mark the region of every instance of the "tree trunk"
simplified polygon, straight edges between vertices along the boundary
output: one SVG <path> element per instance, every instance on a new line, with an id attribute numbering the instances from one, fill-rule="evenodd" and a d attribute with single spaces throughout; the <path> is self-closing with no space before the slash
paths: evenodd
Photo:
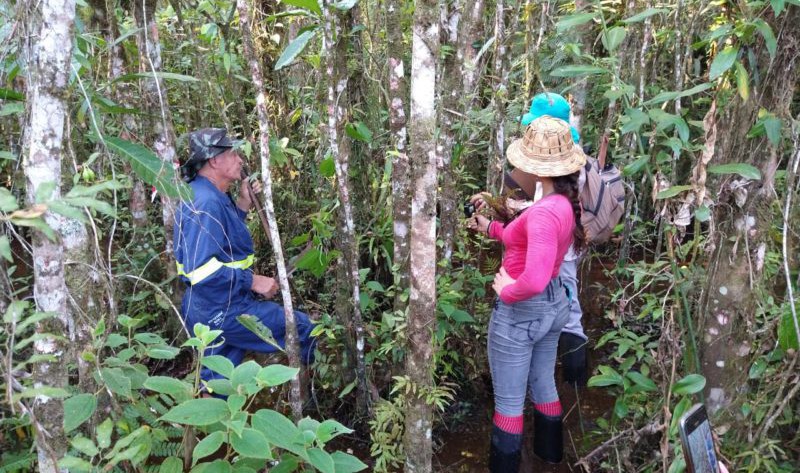
<path id="1" fill-rule="evenodd" d="M 44 0 L 29 4 L 28 26 L 34 35 L 32 48 L 28 53 L 28 64 L 32 67 L 27 93 L 30 113 L 23 153 L 23 166 L 27 184 L 28 204 L 35 205 L 37 194 L 52 185 L 44 199 L 58 199 L 61 195 L 61 169 L 63 133 L 67 109 L 65 96 L 68 85 L 72 47 L 72 31 L 75 13 L 75 0 Z M 44 215 L 45 222 L 61 237 L 61 242 L 51 240 L 39 231 L 32 231 L 32 247 L 34 266 L 34 295 L 37 310 L 52 312 L 57 315 L 36 324 L 37 333 L 50 335 L 34 342 L 34 355 L 54 358 L 54 361 L 40 361 L 34 368 L 34 387 L 49 386 L 63 389 L 68 386 L 69 344 L 74 335 L 72 318 L 67 305 L 68 292 L 65 282 L 63 243 L 70 247 L 83 225 L 48 211 Z M 38 471 L 46 473 L 60 471 L 56 463 L 67 451 L 67 442 L 63 429 L 63 402 L 44 395 L 35 397 L 33 411 L 40 424 L 35 440 L 38 460 Z"/>
<path id="2" fill-rule="evenodd" d="M 157 0 L 135 0 L 134 5 L 134 15 L 137 26 L 141 29 L 137 37 L 137 44 L 140 58 L 139 71 L 153 75 L 143 80 L 143 96 L 146 110 L 153 118 L 150 122 L 145 124 L 147 130 L 153 130 L 148 143 L 152 141 L 154 150 L 161 160 L 164 166 L 170 166 L 177 170 L 178 162 L 175 147 L 175 136 L 165 85 L 156 74 L 161 72 L 162 66 L 161 51 L 158 28 L 155 16 Z M 173 303 L 179 306 L 182 293 L 178 281 L 173 254 L 173 231 L 176 200 L 161 194 L 162 213 L 165 241 L 164 265 L 168 279 L 175 281 L 172 290 Z"/>
<path id="3" fill-rule="evenodd" d="M 586 101 L 588 82 L 588 78 L 580 78 L 572 92 L 572 98 L 570 118 L 570 125 L 580 132 L 582 126 L 584 113 L 586 105 Z M 593 31 L 591 27 L 592 23 L 589 23 L 578 30 L 577 35 L 577 39 L 581 46 L 581 52 L 585 54 L 591 54 L 592 37 Z M 586 0 L 576 0 L 575 4 L 576 8 L 576 13 L 581 12 L 589 12 L 592 8 L 591 4 Z"/>
<path id="4" fill-rule="evenodd" d="M 457 58 L 464 68 L 463 85 L 462 89 L 463 93 L 462 114 L 473 108 L 477 95 L 476 86 L 479 81 L 483 67 L 480 63 L 476 61 L 478 51 L 473 47 L 473 43 L 482 40 L 484 35 L 484 18 L 485 4 L 484 0 L 464 0 L 464 10 L 461 17 L 462 26 L 460 30 L 464 33 L 459 36 L 459 46 L 456 52 Z"/>
<path id="5" fill-rule="evenodd" d="M 750 138 L 748 133 L 757 120 L 762 108 L 772 112 L 786 124 L 789 120 L 793 92 L 797 89 L 800 58 L 800 7 L 791 6 L 775 21 L 770 10 L 767 21 L 775 32 L 780 32 L 776 57 L 771 62 L 763 43 L 754 48 L 755 57 L 759 59 L 756 64 L 748 64 L 751 72 L 757 67 L 761 71 L 762 83 L 754 85 L 750 100 L 744 101 L 736 94 L 726 109 L 721 112 L 714 164 L 745 162 L 760 168 L 762 180 L 745 182 L 732 178 L 719 179 L 719 188 L 709 190 L 709 194 L 719 196 L 714 217 L 716 233 L 711 240 L 717 245 L 710 266 L 710 277 L 703 303 L 699 305 L 696 317 L 699 323 L 701 365 L 706 379 L 707 404 L 712 412 L 724 407 L 734 399 L 751 360 L 751 344 L 736 327 L 750 326 L 762 293 L 753 287 L 774 284 L 763 275 L 763 255 L 774 239 L 771 234 L 773 203 L 775 198 L 774 179 L 779 160 L 784 153 L 784 145 L 774 146 L 765 136 Z"/>
<path id="6" fill-rule="evenodd" d="M 340 204 L 340 234 L 336 241 L 341 252 L 346 274 L 346 286 L 350 291 L 351 297 L 340 316 L 347 331 L 347 336 L 350 341 L 355 333 L 355 343 L 348 343 L 349 358 L 355 361 L 356 375 L 358 386 L 358 411 L 362 414 L 369 414 L 369 392 L 367 387 L 364 355 L 365 343 L 363 323 L 360 308 L 360 289 L 358 255 L 358 241 L 356 236 L 350 195 L 349 164 L 351 148 L 349 138 L 344 135 L 344 128 L 347 120 L 348 88 L 347 62 L 348 56 L 348 34 L 352 21 L 349 17 L 352 12 L 337 13 L 337 9 L 329 2 L 325 0 L 326 15 L 324 27 L 324 43 L 323 50 L 326 54 L 327 98 L 327 129 L 330 151 L 334 162 L 338 196 Z"/>
<path id="7" fill-rule="evenodd" d="M 290 289 L 280 235 L 275 214 L 273 201 L 269 143 L 270 129 L 266 95 L 264 89 L 264 83 L 260 65 L 255 49 L 251 31 L 249 7 L 245 0 L 237 0 L 236 6 L 238 10 L 244 54 L 249 66 L 254 86 L 257 94 L 256 101 L 256 107 L 259 119 L 261 169 L 263 182 L 264 202 L 264 209 L 269 228 L 269 235 L 276 263 L 286 322 L 286 351 L 291 366 L 301 368 L 297 331 Z M 294 419 L 298 421 L 302 416 L 302 401 L 300 381 L 300 377 L 296 376 L 291 383 L 290 402 Z"/>
<path id="8" fill-rule="evenodd" d="M 432 332 L 436 318 L 436 229 L 437 163 L 435 136 L 436 119 L 435 106 L 435 71 L 439 49 L 439 21 L 436 2 L 432 0 L 421 0 L 416 3 L 413 26 L 411 86 L 411 113 L 410 130 L 413 198 L 412 202 L 410 267 L 411 287 L 408 321 L 408 343 L 406 366 L 407 379 L 415 389 L 408 395 L 405 416 L 404 446 L 406 458 L 405 471 L 409 473 L 426 473 L 432 471 L 432 410 L 425 398 L 432 386 L 433 356 Z"/>
<path id="9" fill-rule="evenodd" d="M 405 74 L 402 22 L 402 3 L 398 0 L 386 0 L 386 23 L 389 88 L 389 120 L 391 136 L 391 146 L 395 152 L 392 156 L 392 207 L 393 229 L 393 257 L 395 294 L 394 311 L 404 311 L 407 299 L 403 297 L 409 282 L 409 237 L 411 204 L 410 199 L 410 179 L 409 160 L 406 152 L 407 138 L 406 124 L 407 120 L 406 105 L 408 89 Z"/>
<path id="10" fill-rule="evenodd" d="M 490 192 L 499 192 L 502 186 L 503 178 L 503 168 L 505 157 L 505 123 L 507 92 L 508 72 L 506 56 L 505 7 L 505 0 L 496 0 L 495 25 L 494 78 L 493 82 L 494 90 L 493 100 L 494 104 L 494 124 L 492 138 L 492 147 L 487 172 L 486 190 Z"/>

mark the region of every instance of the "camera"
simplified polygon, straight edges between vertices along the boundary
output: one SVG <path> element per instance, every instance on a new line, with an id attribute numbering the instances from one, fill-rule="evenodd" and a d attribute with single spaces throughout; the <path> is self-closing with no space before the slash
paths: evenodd
<path id="1" fill-rule="evenodd" d="M 472 202 L 468 201 L 466 203 L 465 201 L 463 208 L 465 217 L 470 218 L 474 215 L 476 210 L 475 206 Z"/>

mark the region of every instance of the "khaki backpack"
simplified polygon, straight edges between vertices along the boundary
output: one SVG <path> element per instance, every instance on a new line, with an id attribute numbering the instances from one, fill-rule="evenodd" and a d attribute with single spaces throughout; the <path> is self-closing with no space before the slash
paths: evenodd
<path id="1" fill-rule="evenodd" d="M 583 208 L 581 221 L 586 233 L 588 242 L 594 244 L 604 243 L 609 239 L 624 213 L 625 199 L 625 186 L 620 170 L 612 164 L 602 164 L 603 154 L 601 149 L 600 159 L 587 156 L 587 161 L 581 177 L 585 181 L 580 195 L 580 200 Z"/>

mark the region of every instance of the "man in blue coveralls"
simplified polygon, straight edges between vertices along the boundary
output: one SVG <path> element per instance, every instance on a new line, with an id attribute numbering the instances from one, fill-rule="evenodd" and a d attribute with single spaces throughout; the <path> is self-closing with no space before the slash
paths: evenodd
<path id="1" fill-rule="evenodd" d="M 184 175 L 193 190 L 193 201 L 183 201 L 176 216 L 174 231 L 174 249 L 179 277 L 187 285 L 182 304 L 182 313 L 188 327 L 201 323 L 222 332 L 220 345 L 207 350 L 205 355 L 223 355 L 238 366 L 247 351 L 273 352 L 277 349 L 240 324 L 237 319 L 239 315 L 248 314 L 256 317 L 271 330 L 274 337 L 282 347 L 285 343 L 285 317 L 283 307 L 273 302 L 256 298 L 271 299 L 280 289 L 275 279 L 254 273 L 251 268 L 254 262 L 253 243 L 245 223 L 246 216 L 253 203 L 253 198 L 244 185 L 236 202 L 228 192 L 231 185 L 241 178 L 242 160 L 237 151 L 243 141 L 232 141 L 224 128 L 207 128 L 189 133 L 189 158 L 183 167 Z M 295 318 L 303 363 L 313 362 L 315 339 L 310 335 L 313 325 L 306 314 L 295 311 Z M 222 376 L 204 367 L 200 377 L 206 382 Z M 254 194 L 261 187 L 254 183 Z"/>

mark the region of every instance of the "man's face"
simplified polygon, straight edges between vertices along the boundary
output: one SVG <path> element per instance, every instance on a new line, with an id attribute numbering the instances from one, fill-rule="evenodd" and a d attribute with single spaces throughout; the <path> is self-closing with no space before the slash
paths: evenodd
<path id="1" fill-rule="evenodd" d="M 236 150 L 232 149 L 229 149 L 213 158 L 214 166 L 218 171 L 221 177 L 230 181 L 240 180 L 243 161 Z"/>

